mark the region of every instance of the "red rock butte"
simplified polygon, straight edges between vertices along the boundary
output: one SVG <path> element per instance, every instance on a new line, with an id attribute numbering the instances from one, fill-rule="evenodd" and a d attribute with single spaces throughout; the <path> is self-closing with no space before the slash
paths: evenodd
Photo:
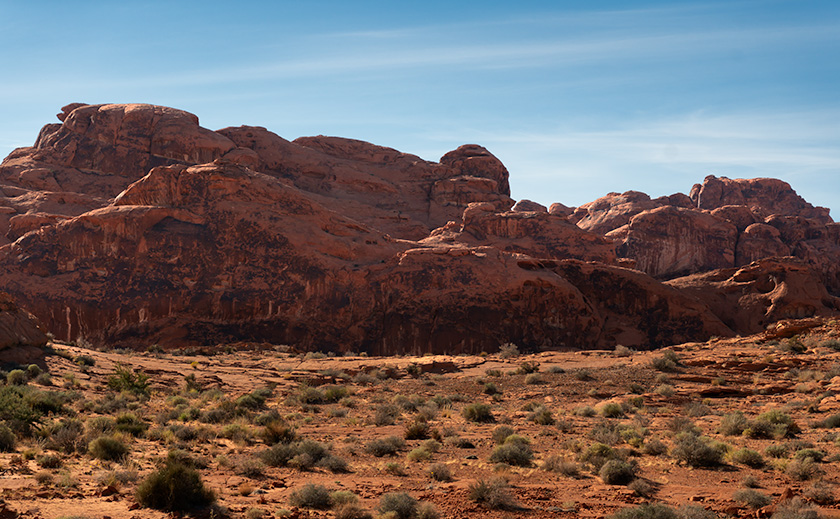
<path id="1" fill-rule="evenodd" d="M 652 199 L 642 192 L 612 193 L 578 208 L 511 200 L 506 167 L 479 145 L 463 145 L 435 162 L 356 140 L 320 136 L 286 140 L 264 128 L 246 126 L 210 131 L 191 113 L 161 106 L 74 103 L 63 108 L 58 123 L 45 125 L 32 147 L 15 149 L 0 165 L 0 262 L 0 287 L 57 338 L 113 347 L 179 347 L 247 341 L 291 345 L 304 350 L 363 351 L 375 354 L 470 353 L 493 351 L 508 341 L 530 350 L 614 347 L 618 344 L 643 348 L 759 331 L 780 320 L 840 313 L 840 229 L 826 209 L 810 205 L 781 180 L 708 178 L 685 193 Z"/>

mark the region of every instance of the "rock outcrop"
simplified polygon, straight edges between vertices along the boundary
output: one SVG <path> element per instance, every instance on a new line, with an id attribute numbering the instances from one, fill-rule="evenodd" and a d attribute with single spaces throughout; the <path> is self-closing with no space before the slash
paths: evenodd
<path id="1" fill-rule="evenodd" d="M 388 148 L 354 140 L 321 136 L 286 140 L 261 127 L 246 126 L 210 131 L 188 112 L 158 106 L 72 104 L 59 113 L 60 124 L 46 125 L 33 147 L 17 149 L 0 166 L 0 230 L 7 241 L 0 243 L 0 287 L 31 311 L 57 338 L 114 347 L 210 345 L 244 340 L 291 344 L 303 349 L 397 353 L 479 353 L 511 341 L 527 349 L 603 348 L 623 344 L 640 349 L 753 331 L 781 318 L 829 314 L 840 309 L 829 290 L 840 290 L 840 232 L 824 209 L 811 207 L 781 181 L 709 179 L 690 193 L 652 199 L 641 192 L 614 193 L 578 208 L 511 200 L 506 167 L 482 146 L 465 145 L 432 162 Z M 774 212 L 773 196 L 779 199 L 785 212 Z M 797 256 L 773 261 L 768 256 Z"/>
<path id="2" fill-rule="evenodd" d="M 41 325 L 35 317 L 28 312 L 20 308 L 8 294 L 0 292 L 0 364 L 28 364 L 34 362 L 43 356 L 43 348 L 47 342 L 47 337 Z"/>

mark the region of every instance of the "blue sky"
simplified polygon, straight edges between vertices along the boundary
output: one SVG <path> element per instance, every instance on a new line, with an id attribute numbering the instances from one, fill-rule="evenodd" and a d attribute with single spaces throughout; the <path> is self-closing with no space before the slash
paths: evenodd
<path id="1" fill-rule="evenodd" d="M 498 156 L 510 170 L 513 198 L 578 205 L 611 191 L 640 190 L 655 196 L 687 191 L 709 173 L 733 178 L 767 176 L 786 179 L 808 202 L 840 210 L 840 0 L 627 1 L 421 2 L 366 1 L 252 2 L 181 1 L 69 2 L 0 0 L 0 155 L 33 142 L 41 125 L 51 122 L 60 107 L 71 102 L 143 102 L 173 106 L 193 112 L 211 129 L 244 124 L 264 126 L 286 138 L 320 134 L 357 138 L 434 160 L 463 143 L 479 143 Z"/>

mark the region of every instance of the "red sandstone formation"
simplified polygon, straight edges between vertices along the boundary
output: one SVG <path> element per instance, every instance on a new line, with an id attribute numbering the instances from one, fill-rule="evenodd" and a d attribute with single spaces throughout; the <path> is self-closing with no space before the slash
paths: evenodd
<path id="1" fill-rule="evenodd" d="M 42 348 L 46 345 L 47 337 L 36 318 L 24 310 L 20 309 L 8 294 L 0 292 L 0 361 L 4 364 L 29 364 L 42 356 Z"/>
<path id="2" fill-rule="evenodd" d="M 575 209 L 510 200 L 507 169 L 484 148 L 468 144 L 444 155 L 438 163 L 360 141 L 320 136 L 288 141 L 258 126 L 207 130 L 188 112 L 149 105 L 73 105 L 63 108 L 59 123 L 45 126 L 33 147 L 15 150 L 0 166 L 0 227 L 8 243 L 0 249 L 0 285 L 37 316 L 56 337 L 113 346 L 178 346 L 248 340 L 293 344 L 306 349 L 363 350 L 378 353 L 448 353 L 489 351 L 508 341 L 533 349 L 609 347 L 619 343 L 644 348 L 751 331 L 784 317 L 827 314 L 840 308 L 825 289 L 840 290 L 840 233 L 824 209 L 810 207 L 783 182 L 765 179 L 747 181 L 709 178 L 689 196 L 680 194 L 653 199 L 639 192 L 615 193 Z M 748 269 L 770 269 L 781 286 L 743 282 Z M 804 261 L 797 263 L 761 259 L 790 253 Z M 656 279 L 721 269 L 664 284 Z"/>

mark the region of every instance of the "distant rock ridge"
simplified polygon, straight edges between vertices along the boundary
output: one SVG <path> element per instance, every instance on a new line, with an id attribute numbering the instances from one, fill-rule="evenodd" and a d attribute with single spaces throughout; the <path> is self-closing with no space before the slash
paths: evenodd
<path id="1" fill-rule="evenodd" d="M 826 209 L 810 206 L 784 182 L 773 179 L 733 180 L 709 176 L 687 194 L 652 199 L 640 192 L 613 193 L 577 208 L 511 200 L 508 170 L 486 148 L 464 145 L 435 162 L 361 141 L 319 135 L 288 141 L 262 127 L 246 126 L 210 131 L 190 113 L 158 105 L 71 104 L 63 108 L 58 123 L 45 126 L 32 147 L 16 149 L 0 165 L 0 286 L 38 318 L 55 337 L 113 347 L 184 346 L 249 341 L 284 343 L 311 350 L 366 351 L 379 354 L 478 353 L 511 341 L 526 349 L 606 348 L 621 344 L 642 349 L 755 331 L 780 319 L 836 314 L 840 308 L 840 231 Z"/>

